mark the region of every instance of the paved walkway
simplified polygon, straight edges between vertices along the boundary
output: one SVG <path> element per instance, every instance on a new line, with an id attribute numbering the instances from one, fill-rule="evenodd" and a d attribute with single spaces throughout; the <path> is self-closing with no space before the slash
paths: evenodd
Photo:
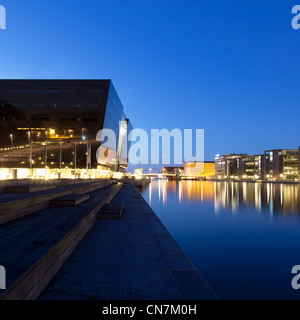
<path id="1" fill-rule="evenodd" d="M 112 203 L 123 203 L 124 207 L 122 220 L 118 221 L 99 220 L 49 284 L 40 297 L 41 300 L 84 299 L 116 300 L 120 299 L 129 300 L 139 299 L 143 300 L 154 299 L 161 300 L 166 299 L 217 299 L 214 294 L 190 261 L 139 193 L 130 185 L 122 188 Z"/>

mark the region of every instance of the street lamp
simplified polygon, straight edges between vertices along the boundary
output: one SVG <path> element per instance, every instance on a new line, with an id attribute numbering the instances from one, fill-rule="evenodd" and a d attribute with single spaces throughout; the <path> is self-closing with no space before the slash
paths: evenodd
<path id="1" fill-rule="evenodd" d="M 11 145 L 11 149 L 13 146 L 13 134 L 10 134 Z"/>
<path id="2" fill-rule="evenodd" d="M 28 140 L 30 148 L 30 152 L 29 159 L 30 169 L 29 173 L 30 179 L 32 175 L 32 147 L 31 132 L 29 131 L 27 132 L 28 138 Z"/>
<path id="3" fill-rule="evenodd" d="M 59 177 L 61 180 L 62 168 L 62 142 L 59 143 L 60 147 L 60 170 Z"/>
<path id="4" fill-rule="evenodd" d="M 74 147 L 74 160 L 75 174 L 75 178 L 77 178 L 77 146 L 75 142 Z"/>
<path id="5" fill-rule="evenodd" d="M 45 131 L 45 155 L 44 153 L 45 162 L 44 160 L 45 166 L 45 178 L 47 179 L 48 174 L 47 157 L 47 153 L 48 149 L 47 151 L 48 137 L 48 131 Z"/>

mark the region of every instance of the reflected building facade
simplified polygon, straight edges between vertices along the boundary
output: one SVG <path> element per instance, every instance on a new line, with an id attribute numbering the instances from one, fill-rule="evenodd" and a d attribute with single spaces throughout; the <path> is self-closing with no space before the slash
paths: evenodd
<path id="1" fill-rule="evenodd" d="M 215 192 L 214 203 L 216 212 L 229 209 L 235 212 L 241 207 L 254 209 L 258 212 L 267 212 L 272 215 L 275 214 L 289 214 L 300 213 L 300 186 L 287 184 L 261 183 L 233 182 L 223 181 L 214 183 Z"/>
<path id="2" fill-rule="evenodd" d="M 111 80 L 0 80 L 0 126 L 1 130 L 0 143 L 0 159 L 1 179 L 12 178 L 44 177 L 48 175 L 55 177 L 71 177 L 78 176 L 100 177 L 114 171 L 127 171 L 127 162 L 124 140 L 128 130 L 132 128 L 130 121 L 126 117 L 122 103 L 113 85 Z M 97 132 L 103 128 L 112 129 L 116 134 L 117 152 L 112 162 L 105 157 L 97 159 L 96 155 L 101 142 L 96 140 Z M 104 155 L 109 154 L 109 150 L 105 150 Z"/>
<path id="3" fill-rule="evenodd" d="M 160 180 L 152 182 L 149 186 L 149 201 L 150 205 L 153 201 L 161 202 L 165 207 L 170 201 L 179 205 L 184 205 L 188 203 L 197 203 L 202 204 L 213 203 L 216 214 L 228 211 L 233 213 L 244 212 L 247 210 L 251 212 L 265 213 L 273 217 L 280 215 L 289 215 L 300 214 L 300 185 L 295 184 L 277 183 L 256 183 L 229 181 L 177 181 Z"/>

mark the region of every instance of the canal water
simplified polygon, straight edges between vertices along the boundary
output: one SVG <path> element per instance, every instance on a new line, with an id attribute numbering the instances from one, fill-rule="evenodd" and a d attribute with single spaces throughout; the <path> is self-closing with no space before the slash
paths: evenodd
<path id="1" fill-rule="evenodd" d="M 293 290 L 291 283 L 293 276 L 291 270 L 294 265 L 300 265 L 300 185 L 280 184 L 268 184 L 239 182 L 217 182 L 153 180 L 147 189 L 143 191 L 143 196 L 215 292 L 220 299 L 300 299 L 300 291 Z"/>

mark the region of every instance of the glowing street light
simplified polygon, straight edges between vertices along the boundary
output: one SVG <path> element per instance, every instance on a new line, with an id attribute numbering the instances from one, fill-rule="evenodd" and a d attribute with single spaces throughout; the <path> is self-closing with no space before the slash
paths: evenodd
<path id="1" fill-rule="evenodd" d="M 62 142 L 59 143 L 60 147 L 60 168 L 59 177 L 61 180 L 62 168 Z"/>
<path id="2" fill-rule="evenodd" d="M 29 145 L 30 147 L 29 162 L 30 169 L 29 174 L 31 179 L 32 173 L 32 166 L 33 162 L 32 157 L 32 144 L 31 135 L 31 131 L 28 131 L 27 133 Z"/>
<path id="3" fill-rule="evenodd" d="M 12 149 L 13 145 L 13 137 L 14 139 L 13 134 L 10 134 L 11 146 Z"/>

